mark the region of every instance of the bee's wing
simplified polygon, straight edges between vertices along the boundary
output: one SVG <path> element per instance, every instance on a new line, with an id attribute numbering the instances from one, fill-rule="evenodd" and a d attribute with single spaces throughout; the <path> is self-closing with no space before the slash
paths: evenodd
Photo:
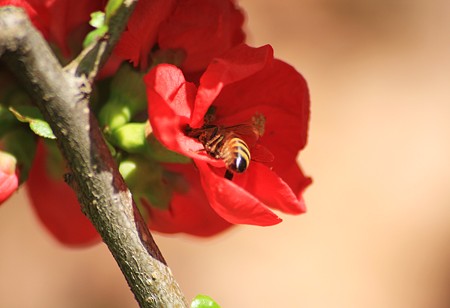
<path id="1" fill-rule="evenodd" d="M 242 124 L 241 124 L 230 126 L 223 127 L 222 130 L 224 132 L 230 132 L 237 135 L 246 141 L 250 147 L 254 145 L 256 143 L 260 136 L 257 130 L 252 124 L 248 123 L 244 123 Z"/>
<path id="2" fill-rule="evenodd" d="M 208 127 L 194 128 L 189 128 L 185 130 L 186 135 L 193 138 L 197 138 L 197 139 L 204 133 L 211 133 L 215 130 L 217 130 L 217 126 L 206 126 Z"/>
<path id="3" fill-rule="evenodd" d="M 249 123 L 243 123 L 245 124 L 240 124 L 232 126 L 222 128 L 227 131 L 233 132 L 233 133 L 238 135 L 246 141 L 250 149 L 251 155 L 251 160 L 254 161 L 264 163 L 271 163 L 274 159 L 274 155 L 264 146 L 256 142 L 260 139 L 259 131 L 253 124 Z"/>
<path id="4" fill-rule="evenodd" d="M 264 146 L 259 144 L 255 144 L 251 149 L 251 160 L 254 161 L 264 163 L 268 163 L 273 162 L 274 158 L 274 155 Z"/>

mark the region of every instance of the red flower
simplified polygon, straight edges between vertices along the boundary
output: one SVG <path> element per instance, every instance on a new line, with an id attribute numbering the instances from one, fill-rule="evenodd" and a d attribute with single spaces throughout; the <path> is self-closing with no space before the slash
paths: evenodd
<path id="1" fill-rule="evenodd" d="M 34 162 L 27 183 L 27 190 L 32 205 L 35 210 L 38 217 L 46 228 L 57 240 L 66 245 L 73 246 L 87 245 L 96 243 L 101 240 L 99 235 L 87 217 L 82 213 L 75 193 L 60 177 L 53 179 L 47 167 L 47 158 L 46 151 L 43 145 L 39 144 Z M 52 168 L 57 168 L 53 164 Z"/>
<path id="2" fill-rule="evenodd" d="M 17 190 L 19 183 L 19 175 L 16 169 L 17 160 L 14 156 L 6 152 L 0 151 L 0 205 L 6 200 Z"/>
<path id="3" fill-rule="evenodd" d="M 279 60 L 274 59 L 271 46 L 252 48 L 245 45 L 241 45 L 232 49 L 221 57 L 214 59 L 201 78 L 199 87 L 186 81 L 181 71 L 172 65 L 162 64 L 151 70 L 145 78 L 149 104 L 149 117 L 155 136 L 168 148 L 192 158 L 199 169 L 202 185 L 212 208 L 222 217 L 231 223 L 238 224 L 271 225 L 281 222 L 280 218 L 271 211 L 269 207 L 291 214 L 299 214 L 305 211 L 301 195 L 306 186 L 310 184 L 310 179 L 305 177 L 296 163 L 297 154 L 306 144 L 309 113 L 309 96 L 305 80 L 294 68 Z M 203 128 L 205 115 L 212 105 L 216 109 L 214 125 L 226 127 L 248 122 L 255 115 L 261 114 L 265 116 L 265 134 L 258 140 L 258 144 L 250 149 L 253 155 L 260 145 L 268 148 L 275 158 L 270 168 L 264 164 L 252 161 L 247 171 L 241 174 L 236 174 L 232 182 L 224 178 L 225 166 L 223 160 L 213 158 L 202 152 L 203 146 L 197 139 L 187 136 L 186 127 Z"/>
<path id="4" fill-rule="evenodd" d="M 221 54 L 230 48 L 244 41 L 245 36 L 241 28 L 243 24 L 244 17 L 231 0 L 170 0 L 158 1 L 142 0 L 138 3 L 116 48 L 115 53 L 124 58 L 130 60 L 136 67 L 140 62 L 140 67 L 146 68 L 150 51 L 157 42 L 161 49 L 180 49 L 184 51 L 185 57 L 182 67 L 185 71 L 194 72 L 204 69 L 212 58 Z"/>
<path id="5" fill-rule="evenodd" d="M 185 181 L 184 184 L 188 186 L 182 191 L 174 191 L 168 210 L 164 210 L 152 207 L 150 203 L 147 208 L 149 215 L 148 225 L 150 229 L 160 232 L 167 233 L 176 233 L 180 232 L 200 236 L 210 236 L 223 231 L 232 225 L 227 222 L 215 213 L 211 208 L 201 186 L 199 179 L 198 172 L 192 164 L 166 164 L 165 168 L 171 171 L 182 175 Z"/>

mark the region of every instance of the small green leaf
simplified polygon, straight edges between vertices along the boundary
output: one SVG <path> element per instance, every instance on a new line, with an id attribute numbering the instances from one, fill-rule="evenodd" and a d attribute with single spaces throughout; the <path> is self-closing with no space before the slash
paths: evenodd
<path id="1" fill-rule="evenodd" d="M 56 139 L 56 137 L 53 133 L 52 130 L 47 122 L 42 120 L 36 119 L 33 120 L 29 122 L 31 130 L 36 134 L 42 137 L 50 139 Z"/>
<path id="2" fill-rule="evenodd" d="M 102 26 L 88 33 L 83 42 L 83 47 L 87 47 L 89 45 L 93 42 L 97 40 L 101 37 L 102 37 L 107 33 L 109 29 L 107 25 L 102 25 Z"/>
<path id="3" fill-rule="evenodd" d="M 95 12 L 91 13 L 91 18 L 89 23 L 92 27 L 97 28 L 99 28 L 104 25 L 105 21 L 105 13 L 100 11 Z"/>
<path id="4" fill-rule="evenodd" d="M 53 133 L 48 123 L 42 119 L 42 115 L 38 111 L 38 110 L 32 107 L 25 108 L 21 108 L 21 112 L 11 107 L 9 109 L 19 121 L 25 123 L 29 123 L 30 129 L 37 135 L 45 138 L 52 139 L 56 139 L 56 137 Z"/>
<path id="5" fill-rule="evenodd" d="M 191 308 L 220 308 L 220 307 L 213 299 L 208 296 L 204 295 L 197 295 L 194 299 L 191 304 Z"/>

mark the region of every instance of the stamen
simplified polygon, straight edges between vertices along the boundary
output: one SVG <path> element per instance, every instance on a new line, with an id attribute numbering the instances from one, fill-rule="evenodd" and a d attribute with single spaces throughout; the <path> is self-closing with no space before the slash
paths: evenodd
<path id="1" fill-rule="evenodd" d="M 256 132 L 259 136 L 259 137 L 263 136 L 263 135 L 265 131 L 265 124 L 266 120 L 265 116 L 261 113 L 256 113 L 252 118 L 252 123 L 256 131 Z"/>

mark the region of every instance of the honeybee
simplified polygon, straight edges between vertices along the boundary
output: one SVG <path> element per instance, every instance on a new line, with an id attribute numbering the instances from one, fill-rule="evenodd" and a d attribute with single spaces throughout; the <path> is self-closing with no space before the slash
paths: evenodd
<path id="1" fill-rule="evenodd" d="M 196 139 L 203 145 L 204 149 L 208 155 L 216 159 L 222 159 L 227 169 L 225 174 L 225 178 L 232 180 L 234 173 L 242 173 L 247 170 L 252 159 L 250 148 L 243 138 L 247 137 L 250 140 L 256 142 L 263 133 L 263 129 L 260 128 L 258 122 L 262 118 L 252 119 L 252 123 L 247 123 L 230 126 L 223 126 L 210 124 L 210 118 L 211 114 L 207 113 L 205 117 L 205 124 L 200 128 L 195 128 L 187 127 L 185 130 L 186 135 Z M 269 162 L 273 160 L 273 156 L 268 150 L 261 146 L 252 148 L 252 150 L 257 148 L 259 153 L 264 153 L 264 157 L 260 155 L 258 161 L 262 161 Z"/>

